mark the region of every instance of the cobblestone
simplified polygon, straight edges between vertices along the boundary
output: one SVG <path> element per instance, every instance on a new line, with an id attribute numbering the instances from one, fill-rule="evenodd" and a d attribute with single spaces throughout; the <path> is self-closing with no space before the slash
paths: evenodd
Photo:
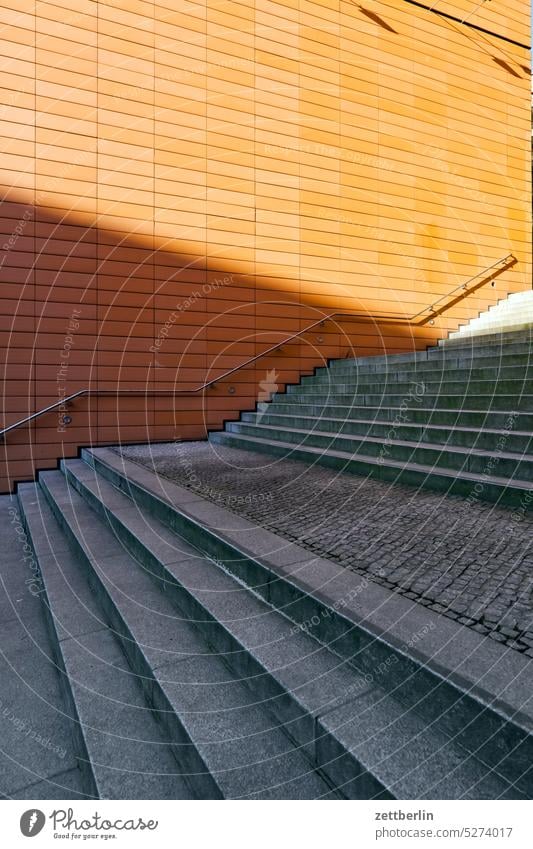
<path id="1" fill-rule="evenodd" d="M 483 624 L 483 631 L 515 649 L 529 654 L 533 619 L 533 556 L 531 547 L 533 518 L 530 513 L 512 522 L 512 511 L 481 501 L 464 508 L 465 499 L 386 483 L 288 459 L 273 458 L 265 454 L 202 442 L 127 446 L 117 449 L 130 459 L 152 468 L 160 475 L 186 487 L 237 514 L 307 548 L 310 552 L 333 559 L 350 569 L 471 626 Z"/>

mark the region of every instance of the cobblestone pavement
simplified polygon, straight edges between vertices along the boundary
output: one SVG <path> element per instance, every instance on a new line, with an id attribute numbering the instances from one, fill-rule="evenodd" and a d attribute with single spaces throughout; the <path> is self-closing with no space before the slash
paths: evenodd
<path id="1" fill-rule="evenodd" d="M 125 457 L 154 469 L 159 475 L 178 483 L 321 556 L 329 558 L 403 595 L 533 657 L 533 551 L 531 547 L 533 516 L 518 508 L 514 511 L 481 502 L 380 482 L 293 460 L 275 458 L 259 453 L 202 442 L 125 446 L 120 449 Z"/>

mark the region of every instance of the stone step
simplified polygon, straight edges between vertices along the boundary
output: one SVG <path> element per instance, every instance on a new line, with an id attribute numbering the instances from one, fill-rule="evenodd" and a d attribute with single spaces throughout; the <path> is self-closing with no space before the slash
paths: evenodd
<path id="1" fill-rule="evenodd" d="M 521 350 L 524 346 L 531 342 L 531 338 L 533 331 L 530 325 L 515 329 L 510 329 L 503 333 L 497 330 L 487 336 L 482 336 L 478 339 L 469 337 L 463 340 L 459 339 L 441 339 L 435 347 L 427 349 L 436 354 L 439 352 L 442 356 L 443 349 L 450 347 L 463 347 L 467 350 L 483 351 L 488 348 L 509 348 L 512 352 Z"/>
<path id="2" fill-rule="evenodd" d="M 457 331 L 450 333 L 447 341 L 461 339 L 475 338 L 478 339 L 483 336 L 492 335 L 499 333 L 503 335 L 510 331 L 515 332 L 519 328 L 526 330 L 533 325 L 532 321 L 518 323 L 520 322 L 510 319 L 507 321 L 501 319 L 497 320 L 493 320 L 479 321 L 479 323 L 473 323 Z"/>
<path id="3" fill-rule="evenodd" d="M 401 440 L 397 434 L 392 434 L 384 440 L 382 436 L 340 434 L 336 431 L 326 432 L 311 431 L 292 427 L 277 428 L 271 425 L 240 422 L 229 422 L 226 427 L 226 433 L 249 436 L 258 439 L 290 443 L 299 447 L 316 447 L 324 451 L 339 451 L 356 459 L 360 456 L 372 457 L 382 464 L 390 459 L 407 465 L 414 461 L 435 470 L 442 468 L 450 470 L 466 471 L 480 477 L 488 473 L 510 480 L 517 479 L 524 482 L 533 482 L 533 456 L 509 452 L 502 438 L 502 448 L 495 453 L 495 449 L 489 451 L 452 445 Z"/>
<path id="4" fill-rule="evenodd" d="M 272 404 L 279 406 L 289 403 L 311 404 L 322 406 L 364 406 L 373 407 L 383 405 L 390 407 L 400 407 L 413 403 L 413 398 L 407 393 L 395 392 L 391 386 L 387 391 L 370 393 L 358 392 L 349 393 L 325 390 L 293 392 L 285 394 L 275 393 L 272 398 Z M 424 393 L 420 399 L 427 410 L 435 408 L 453 410 L 470 409 L 479 411 L 494 412 L 500 411 L 533 412 L 533 394 L 522 394 L 518 397 L 513 394 L 502 394 L 458 393 L 456 385 L 454 394 L 444 394 Z"/>
<path id="5" fill-rule="evenodd" d="M 533 291 L 530 287 L 529 289 L 513 293 L 498 302 L 497 306 L 512 302 L 518 302 L 522 303 L 525 302 L 533 301 Z"/>
<path id="6" fill-rule="evenodd" d="M 506 302 L 496 306 L 490 307 L 489 309 L 475 318 L 468 324 L 463 326 L 468 327 L 472 325 L 488 319 L 494 319 L 494 320 L 511 318 L 515 320 L 517 325 L 527 325 L 530 320 L 533 316 L 533 306 L 530 304 L 525 304 Z"/>
<path id="7" fill-rule="evenodd" d="M 157 551 L 163 541 L 172 547 L 179 538 L 154 519 L 148 528 L 133 502 L 100 477 L 86 464 L 74 461 L 63 464 L 67 479 L 99 511 L 111 519 L 115 533 L 126 547 L 134 546 L 137 557 L 150 564 L 149 568 L 165 588 L 165 595 L 174 602 L 174 606 L 193 622 L 211 645 L 216 646 L 218 658 L 230 668 L 236 680 L 246 683 L 258 705 L 266 705 L 278 724 L 293 738 L 302 752 L 307 752 L 314 769 L 324 769 L 332 783 L 336 776 L 335 765 L 316 764 L 315 751 L 319 740 L 322 748 L 342 747 L 341 741 L 335 736 L 328 742 L 329 732 L 321 728 L 320 717 L 345 703 L 353 692 L 362 693 L 368 689 L 360 673 L 299 630 L 295 631 L 290 622 L 214 562 L 196 552 L 196 558 L 171 563 Z M 345 778 L 350 753 L 344 752 L 343 759 L 342 793 L 354 798 L 391 797 L 384 785 L 355 759 L 349 781 Z M 360 701 L 358 707 L 362 715 L 371 708 Z M 372 753 L 369 740 L 367 760 Z"/>
<path id="8" fill-rule="evenodd" d="M 399 371 L 410 373 L 428 370 L 438 370 L 441 374 L 450 369 L 457 369 L 469 371 L 475 368 L 494 367 L 498 369 L 512 367 L 524 369 L 531 365 L 531 349 L 529 345 L 518 353 L 508 353 L 505 348 L 501 351 L 478 355 L 472 350 L 465 352 L 455 352 L 452 346 L 446 350 L 447 356 L 429 356 L 427 351 L 423 352 L 423 356 L 410 355 L 408 360 L 401 354 L 401 360 L 396 360 L 397 355 L 391 355 L 387 357 L 363 358 L 348 358 L 332 360 L 326 369 L 333 372 L 355 370 L 362 373 L 371 373 L 386 374 L 390 372 Z"/>
<path id="9" fill-rule="evenodd" d="M 0 682 L 0 731 L 1 743 L 0 800 L 14 799 L 49 800 L 77 800 L 90 798 L 77 758 L 72 739 L 73 723 L 63 692 L 45 616 L 45 606 L 42 601 L 42 585 L 17 496 L 0 496 Z"/>
<path id="10" fill-rule="evenodd" d="M 243 447 L 275 456 L 322 464 L 345 472 L 374 477 L 380 480 L 425 488 L 453 495 L 471 496 L 475 492 L 477 498 L 519 508 L 532 485 L 526 481 L 491 475 L 484 475 L 423 464 L 411 460 L 407 462 L 398 461 L 388 457 L 384 459 L 366 454 L 359 454 L 354 457 L 351 453 L 330 449 L 326 451 L 318 447 L 296 445 L 284 440 L 272 440 L 223 432 L 211 432 L 209 439 L 214 443 L 236 447 Z"/>
<path id="11" fill-rule="evenodd" d="M 403 406 L 340 404 L 329 402 L 325 404 L 317 404 L 311 400 L 307 403 L 291 401 L 291 396 L 280 396 L 279 402 L 273 402 L 265 408 L 264 413 L 297 417 L 303 415 L 318 418 L 337 418 L 346 421 L 368 419 L 402 423 L 404 421 L 415 424 L 424 424 L 481 428 L 489 428 L 507 430 L 511 428 L 513 423 L 517 431 L 524 432 L 533 430 L 533 413 L 511 413 L 507 411 L 488 411 L 468 409 L 445 409 L 437 407 L 429 408 L 421 405 L 413 406 L 403 405 Z"/>
<path id="12" fill-rule="evenodd" d="M 120 644 L 89 582 L 87 565 L 74 549 L 65 545 L 66 538 L 40 488 L 34 484 L 22 484 L 17 492 L 44 586 L 44 602 L 58 666 L 74 723 L 75 743 L 88 794 L 101 799 L 188 799 L 193 798 L 154 716 L 148 706 L 135 673 L 128 665 Z M 46 476 L 51 490 L 55 493 L 57 511 L 69 512 L 74 535 L 86 533 L 92 539 L 97 535 L 108 533 L 94 515 L 86 521 L 70 508 L 71 502 L 61 474 L 54 472 Z M 112 557 L 118 557 L 126 569 L 135 568 L 124 551 L 116 551 L 116 543 L 99 562 L 105 571 Z"/>
<path id="13" fill-rule="evenodd" d="M 335 383 L 344 379 L 348 381 L 363 380 L 368 381 L 372 379 L 390 383 L 419 382 L 439 382 L 454 374 L 456 379 L 466 382 L 484 380 L 498 381 L 511 379 L 520 380 L 533 380 L 533 363 L 520 366 L 504 366 L 500 364 L 491 366 L 479 366 L 473 362 L 470 367 L 448 366 L 436 370 L 433 363 L 418 364 L 412 369 L 395 367 L 381 371 L 359 369 L 356 365 L 336 368 L 320 367 L 316 369 L 315 374 L 302 377 L 300 385 L 319 385 L 323 383 Z"/>
<path id="14" fill-rule="evenodd" d="M 453 380 L 451 373 L 437 379 L 429 380 L 426 376 L 421 380 L 389 380 L 387 376 L 378 386 L 374 375 L 359 375 L 352 380 L 345 377 L 330 376 L 330 380 L 316 378 L 305 382 L 305 377 L 300 384 L 287 385 L 286 394 L 301 397 L 308 394 L 321 393 L 345 394 L 371 392 L 378 388 L 385 393 L 388 389 L 396 394 L 411 395 L 415 392 L 418 397 L 428 394 L 433 396 L 442 394 L 451 395 L 456 391 L 460 376 Z M 486 380 L 468 379 L 463 382 L 465 398 L 478 395 L 484 396 L 493 394 L 514 395 L 518 397 L 527 392 L 533 385 L 530 378 L 501 378 L 494 380 Z"/>
<path id="15" fill-rule="evenodd" d="M 462 325 L 449 335 L 447 342 L 475 338 L 477 343 L 486 335 L 500 334 L 506 338 L 517 338 L 520 333 L 530 333 L 533 327 L 533 298 L 514 300 L 510 298 L 495 305 L 466 324 Z"/>
<path id="16" fill-rule="evenodd" d="M 523 329 L 533 326 L 533 315 L 515 315 L 510 312 L 504 315 L 487 315 L 450 333 L 448 339 L 463 336 L 467 338 L 473 333 L 477 335 L 488 333 L 492 334 L 514 332 L 519 326 Z"/>
<path id="17" fill-rule="evenodd" d="M 529 308 L 533 308 L 533 290 L 529 290 L 522 293 L 515 293 L 499 301 L 490 307 L 486 312 L 502 311 Z"/>
<path id="18" fill-rule="evenodd" d="M 316 431 L 349 435 L 370 436 L 383 439 L 399 438 L 411 442 L 435 443 L 494 451 L 500 440 L 505 438 L 505 447 L 509 452 L 533 453 L 533 434 L 529 431 L 508 431 L 501 429 L 457 427 L 452 426 L 446 427 L 433 424 L 415 424 L 399 420 L 392 425 L 391 421 L 371 419 L 349 419 L 308 416 L 284 416 L 269 411 L 262 413 L 241 413 L 241 421 L 245 423 L 265 425 L 280 429 L 295 428 L 310 432 Z"/>
<path id="19" fill-rule="evenodd" d="M 367 675 L 367 680 L 402 705 L 402 717 L 409 722 L 413 714 L 422 718 L 425 727 L 437 728 L 477 756 L 498 775 L 504 775 L 528 796 L 533 792 L 532 739 L 528 729 L 533 726 L 533 719 L 518 709 L 529 692 L 529 663 L 521 655 L 511 656 L 500 645 L 370 582 L 323 558 L 317 558 L 304 549 L 224 509 L 130 461 L 109 449 L 83 450 L 83 458 L 97 470 L 99 475 L 124 492 L 144 515 L 150 515 L 214 559 L 217 563 L 314 639 Z M 435 637 L 413 649 L 409 636 L 423 624 L 435 630 Z M 355 726 L 366 728 L 367 716 L 355 716 Z M 380 744 L 386 748 L 391 734 L 381 733 Z M 415 751 L 410 746 L 403 751 L 412 765 L 416 763 L 407 752 Z M 508 680 L 515 682 L 512 691 L 508 687 Z M 427 787 L 428 798 L 436 790 Z M 257 639 L 262 642 L 261 629 Z"/>
<path id="20" fill-rule="evenodd" d="M 488 357 L 513 359 L 518 363 L 528 359 L 531 348 L 531 339 L 525 339 L 520 343 L 513 343 L 505 344 L 502 334 L 495 335 L 487 334 L 478 338 L 474 336 L 461 339 L 441 340 L 437 349 L 427 349 L 428 360 L 436 360 L 442 362 L 446 362 L 454 358 L 484 360 Z"/>
<path id="21" fill-rule="evenodd" d="M 470 338 L 463 341 L 457 340 L 441 340 L 437 346 L 427 348 L 420 351 L 412 351 L 399 354 L 386 354 L 339 358 L 331 361 L 330 367 L 334 368 L 347 363 L 357 363 L 359 367 L 364 366 L 379 370 L 393 366 L 412 366 L 420 363 L 433 362 L 437 368 L 443 364 L 458 360 L 468 363 L 474 360 L 479 360 L 485 363 L 489 357 L 496 362 L 502 361 L 510 364 L 527 362 L 530 356 L 532 333 L 515 339 L 513 334 L 506 334 L 508 341 L 502 340 L 501 334 L 497 334 L 492 337 L 482 337 L 477 344 Z"/>
<path id="22" fill-rule="evenodd" d="M 322 418 L 333 417 L 345 420 L 369 418 L 394 422 L 406 421 L 412 423 L 470 426 L 482 428 L 489 427 L 510 430 L 514 424 L 517 430 L 528 431 L 533 420 L 533 413 L 463 409 L 445 409 L 440 407 L 408 406 L 407 404 L 392 406 L 378 404 L 374 405 L 341 404 L 331 401 L 327 403 L 316 403 L 310 400 L 305 403 L 302 399 L 295 403 L 290 396 L 280 396 L 279 401 L 273 403 L 267 408 L 269 413 L 294 416 L 305 415 Z"/>
<path id="23" fill-rule="evenodd" d="M 524 310 L 517 306 L 512 309 L 490 312 L 490 311 L 469 324 L 466 328 L 471 329 L 475 327 L 494 327 L 500 325 L 514 330 L 520 327 L 526 327 L 533 324 L 533 310 L 529 308 Z"/>
<path id="24" fill-rule="evenodd" d="M 489 321 L 514 321 L 516 325 L 526 325 L 533 322 L 533 308 L 529 305 L 514 304 L 510 305 L 497 307 L 492 307 L 487 311 L 471 322 L 466 327 Z"/>
<path id="25" fill-rule="evenodd" d="M 78 557 L 88 571 L 91 587 L 120 639 L 131 668 L 143 687 L 145 697 L 163 728 L 182 771 L 198 798 L 316 799 L 335 796 L 330 786 L 318 775 L 302 746 L 296 745 L 268 709 L 268 699 L 256 697 L 243 683 L 243 675 L 232 673 L 227 664 L 228 653 L 213 642 L 215 622 L 182 609 L 175 602 L 186 598 L 179 590 L 181 580 L 200 595 L 216 595 L 215 601 L 222 602 L 220 582 L 202 583 L 217 568 L 192 546 L 155 522 L 148 524 L 131 501 L 104 480 L 96 480 L 93 470 L 80 461 L 65 464 L 66 479 L 60 472 L 42 474 L 42 482 L 46 495 L 78 550 Z"/>
<path id="26" fill-rule="evenodd" d="M 450 338 L 440 340 L 437 347 L 428 349 L 429 356 L 438 356 L 448 349 L 481 352 L 492 351 L 496 352 L 504 347 L 511 352 L 521 353 L 524 346 L 530 344 L 533 332 L 529 326 L 518 330 L 509 330 L 505 332 L 494 332 L 482 335 L 478 339 L 475 335 L 464 338 Z"/>

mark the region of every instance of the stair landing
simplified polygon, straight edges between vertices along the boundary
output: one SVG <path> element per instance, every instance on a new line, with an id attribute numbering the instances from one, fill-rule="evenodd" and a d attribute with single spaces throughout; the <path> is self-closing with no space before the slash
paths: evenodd
<path id="1" fill-rule="evenodd" d="M 120 455 L 201 497 L 282 537 L 334 562 L 502 644 L 533 659 L 533 598 L 530 592 L 532 557 L 530 549 L 533 527 L 532 513 L 511 513 L 508 509 L 478 501 L 390 484 L 287 458 L 281 460 L 263 453 L 204 442 L 194 443 L 121 446 Z"/>

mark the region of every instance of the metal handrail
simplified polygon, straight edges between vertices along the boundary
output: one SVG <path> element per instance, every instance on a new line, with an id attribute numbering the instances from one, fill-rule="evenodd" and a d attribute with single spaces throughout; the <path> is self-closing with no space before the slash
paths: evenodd
<path id="1" fill-rule="evenodd" d="M 487 274 L 487 283 L 491 276 L 490 272 L 497 269 L 500 265 L 513 264 L 518 262 L 512 253 L 506 256 L 467 280 L 466 282 L 457 286 L 449 293 L 441 297 L 430 306 L 420 311 L 412 317 L 412 321 L 422 316 L 428 309 L 432 314 L 439 312 L 435 308 L 443 301 L 451 297 L 457 292 L 463 291 L 468 293 L 470 284 Z M 470 287 L 471 291 L 479 286 Z"/>
<path id="2" fill-rule="evenodd" d="M 3 442 L 5 435 L 23 425 L 28 423 L 53 410 L 68 404 L 80 397 L 103 396 L 137 396 L 142 395 L 147 397 L 193 395 L 204 391 L 273 352 L 291 343 L 296 339 L 318 326 L 322 326 L 327 321 L 337 317 L 370 321 L 380 320 L 396 324 L 413 324 L 421 326 L 429 322 L 433 323 L 435 316 L 444 310 L 438 308 L 439 304 L 460 292 L 464 292 L 463 297 L 480 286 L 468 287 L 481 277 L 487 275 L 486 283 L 499 266 L 517 262 L 514 254 L 509 254 L 458 286 L 429 306 L 410 317 L 387 314 L 369 316 L 368 313 L 354 313 L 336 312 L 326 315 L 280 342 L 220 375 L 192 389 L 160 390 L 132 389 L 106 390 L 83 388 L 0 430 L 0 442 Z"/>

